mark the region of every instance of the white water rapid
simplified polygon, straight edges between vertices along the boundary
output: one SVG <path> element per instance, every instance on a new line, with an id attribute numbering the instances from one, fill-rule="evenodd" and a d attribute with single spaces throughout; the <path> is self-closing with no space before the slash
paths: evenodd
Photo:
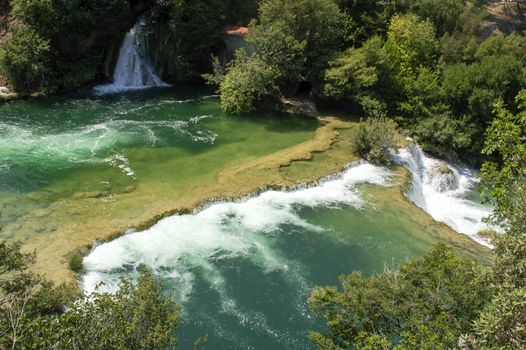
<path id="1" fill-rule="evenodd" d="M 161 78 L 156 74 L 155 69 L 149 57 L 148 44 L 144 31 L 147 24 L 147 16 L 141 16 L 132 29 L 126 34 L 120 49 L 118 60 L 114 72 L 113 79 L 113 83 L 96 86 L 94 89 L 97 94 L 102 94 L 115 93 L 130 90 L 142 89 L 152 87 L 165 87 L 170 85 L 161 80 Z"/>
<path id="2" fill-rule="evenodd" d="M 489 228 L 487 224 L 483 222 L 483 218 L 491 214 L 492 208 L 467 198 L 477 184 L 474 171 L 466 167 L 461 167 L 427 156 L 417 144 L 413 143 L 409 148 L 401 150 L 395 157 L 411 171 L 413 179 L 412 185 L 407 195 L 415 204 L 426 211 L 436 220 L 445 223 L 457 232 L 465 234 L 477 242 L 488 247 L 493 247 L 489 239 L 479 236 L 478 233 Z"/>
<path id="3" fill-rule="evenodd" d="M 147 265 L 166 278 L 177 281 L 184 294 L 192 291 L 194 278 L 193 273 L 196 268 L 204 270 L 212 285 L 221 290 L 223 286 L 223 277 L 216 272 L 211 262 L 228 257 L 245 257 L 269 271 L 287 270 L 288 266 L 275 251 L 272 247 L 272 232 L 277 231 L 280 226 L 288 224 L 317 231 L 323 229 L 307 222 L 298 215 L 298 207 L 347 206 L 361 207 L 364 203 L 355 186 L 361 183 L 370 183 L 384 186 L 391 174 L 387 169 L 367 164 L 352 166 L 340 177 L 322 183 L 316 186 L 288 192 L 282 191 L 268 191 L 244 201 L 219 203 L 210 206 L 194 214 L 176 215 L 163 219 L 146 231 L 131 233 L 110 242 L 97 246 L 83 261 L 86 274 L 83 275 L 82 288 L 91 293 L 102 282 L 106 283 L 100 288 L 106 291 L 114 291 L 117 287 L 120 277 L 142 265 Z"/>

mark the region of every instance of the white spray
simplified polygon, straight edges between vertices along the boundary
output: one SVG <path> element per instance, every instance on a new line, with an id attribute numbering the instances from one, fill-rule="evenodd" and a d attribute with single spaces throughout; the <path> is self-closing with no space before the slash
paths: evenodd
<path id="1" fill-rule="evenodd" d="M 415 204 L 426 211 L 436 220 L 445 223 L 456 231 L 467 235 L 477 242 L 488 247 L 493 247 L 488 238 L 480 237 L 478 233 L 489 228 L 483 219 L 492 213 L 492 208 L 468 199 L 467 196 L 478 183 L 473 170 L 466 167 L 461 167 L 427 156 L 417 144 L 413 143 L 409 148 L 400 150 L 395 157 L 411 171 L 413 179 L 412 185 L 407 195 Z"/>

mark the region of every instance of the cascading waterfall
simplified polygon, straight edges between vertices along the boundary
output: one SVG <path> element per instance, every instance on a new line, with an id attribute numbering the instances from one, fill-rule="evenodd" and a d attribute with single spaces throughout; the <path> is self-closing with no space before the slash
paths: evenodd
<path id="1" fill-rule="evenodd" d="M 411 171 L 413 179 L 412 185 L 406 194 L 415 204 L 431 215 L 434 219 L 445 223 L 456 231 L 467 235 L 477 242 L 488 247 L 493 247 L 489 239 L 479 236 L 478 233 L 489 228 L 487 224 L 483 222 L 483 218 L 491 214 L 492 208 L 466 198 L 477 183 L 474 171 L 466 167 L 461 167 L 427 156 L 417 144 L 412 143 L 410 147 L 401 150 L 395 157 Z"/>
<path id="2" fill-rule="evenodd" d="M 94 88 L 95 92 L 99 94 L 114 93 L 129 90 L 143 89 L 150 87 L 165 87 L 170 85 L 161 80 L 161 78 L 156 74 L 155 69 L 149 57 L 148 41 L 146 40 L 145 29 L 147 25 L 147 16 L 143 15 L 125 36 L 119 54 L 113 77 L 113 83 L 98 86 Z"/>

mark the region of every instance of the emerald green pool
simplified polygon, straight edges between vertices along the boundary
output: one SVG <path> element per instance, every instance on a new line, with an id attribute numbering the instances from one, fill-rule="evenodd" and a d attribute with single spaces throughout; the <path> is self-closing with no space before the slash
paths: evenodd
<path id="1" fill-rule="evenodd" d="M 100 97 L 88 94 L 35 99 L 10 103 L 0 107 L 0 238 L 24 238 L 56 231 L 61 225 L 87 217 L 94 211 L 101 210 L 119 215 L 133 207 L 139 212 L 156 202 L 173 200 L 203 183 L 212 181 L 219 171 L 230 166 L 254 159 L 302 142 L 312 137 L 319 123 L 314 119 L 288 118 L 276 115 L 233 117 L 225 115 L 219 108 L 218 98 L 202 88 L 182 87 L 175 89 L 157 89 Z M 118 194 L 133 194 L 121 199 Z M 105 199 L 97 202 L 91 198 Z M 94 217 L 101 217 L 97 211 Z"/>
<path id="2" fill-rule="evenodd" d="M 122 276 L 135 276 L 139 266 L 150 266 L 167 284 L 182 307 L 181 329 L 177 331 L 180 349 L 190 349 L 197 338 L 208 335 L 210 349 L 314 349 L 307 338 L 308 330 L 323 329 L 323 323 L 310 314 L 305 300 L 315 285 L 336 284 L 339 275 L 357 270 L 369 275 L 425 253 L 438 241 L 446 239 L 456 244 L 456 234 L 444 225 L 435 223 L 421 210 L 403 198 L 396 184 L 401 172 L 358 163 L 340 176 L 319 185 L 290 192 L 271 191 L 237 202 L 226 201 L 206 207 L 192 214 L 168 216 L 146 231 L 129 233 L 108 243 L 96 246 L 85 259 L 81 286 L 90 292 L 98 282 L 105 282 L 104 289 L 113 290 Z M 214 182 L 224 169 L 248 162 L 312 139 L 319 124 L 317 120 L 275 114 L 235 117 L 224 114 L 219 107 L 218 98 L 202 88 L 180 87 L 171 89 L 154 89 L 102 97 L 80 94 L 15 102 L 0 107 L 0 239 L 22 239 L 45 253 L 64 259 L 71 248 L 85 243 L 81 238 L 121 227 L 125 223 L 179 204 L 182 199 L 189 201 L 207 185 Z M 462 236 L 457 246 L 472 257 L 486 252 Z M 300 162 L 286 170 L 291 174 L 308 173 L 312 162 Z M 51 237 L 56 246 L 50 246 L 45 237 Z M 64 244 L 64 252 L 54 252 Z"/>

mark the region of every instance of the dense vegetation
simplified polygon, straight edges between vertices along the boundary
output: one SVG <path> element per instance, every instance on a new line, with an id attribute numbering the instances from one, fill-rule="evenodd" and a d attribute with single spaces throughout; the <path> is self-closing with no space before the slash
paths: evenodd
<path id="1" fill-rule="evenodd" d="M 220 28 L 226 24 L 244 24 L 256 13 L 257 1 L 227 0 L 113 0 L 90 1 L 68 0 L 9 0 L 10 10 L 9 33 L 0 45 L 0 72 L 17 91 L 31 91 L 53 92 L 59 89 L 70 89 L 94 80 L 111 77 L 123 35 L 143 13 L 149 13 L 152 25 L 149 35 L 152 43 L 152 54 L 165 80 L 194 80 L 211 67 L 210 55 L 221 50 Z"/>
<path id="2" fill-rule="evenodd" d="M 249 53 L 241 50 L 227 66 L 215 65 L 215 76 L 207 75 L 208 80 L 218 85 L 224 110 L 238 114 L 274 105 L 282 97 L 312 97 L 321 105 L 337 106 L 362 116 L 389 117 L 423 145 L 424 149 L 440 156 L 479 162 L 485 129 L 494 117 L 493 106 L 501 98 L 510 109 L 515 110 L 514 98 L 525 85 L 526 37 L 520 33 L 492 35 L 482 23 L 486 16 L 481 1 L 441 0 L 351 0 L 249 0 L 108 0 L 92 2 L 73 0 L 10 0 L 9 32 L 0 45 L 0 72 L 16 90 L 53 92 L 59 89 L 70 89 L 93 80 L 110 79 L 123 35 L 143 13 L 149 13 L 151 55 L 164 80 L 171 82 L 199 80 L 202 74 L 213 70 L 211 55 L 219 55 L 225 45 L 220 36 L 222 26 L 249 23 Z"/>
<path id="3" fill-rule="evenodd" d="M 475 161 L 479 160 L 485 128 L 494 117 L 493 106 L 500 99 L 514 110 L 514 98 L 520 90 L 526 86 L 526 36 L 516 33 L 509 35 L 487 35 L 482 24 L 484 13 L 479 3 L 456 0 L 339 1 L 327 0 L 317 1 L 270 0 L 262 2 L 258 20 L 251 23 L 248 41 L 251 46 L 250 52 L 239 52 L 237 58 L 224 70 L 216 71 L 216 79 L 210 79 L 218 84 L 224 109 L 237 114 L 266 106 L 271 101 L 282 96 L 302 95 L 306 83 L 312 87 L 311 96 L 321 104 L 340 107 L 366 117 L 386 116 L 395 120 L 400 127 L 419 140 L 424 149 L 440 156 Z"/>
<path id="4" fill-rule="evenodd" d="M 493 267 L 487 271 L 470 261 L 457 258 L 447 247 L 440 245 L 427 255 L 405 264 L 398 269 L 367 278 L 357 272 L 341 277 L 342 291 L 335 287 L 321 287 L 314 290 L 309 299 L 311 311 L 327 319 L 328 333 L 311 332 L 310 337 L 319 349 L 330 350 L 344 349 L 367 350 L 454 349 L 517 350 L 526 348 L 526 141 L 526 89 L 515 98 L 520 112 L 512 113 L 499 104 L 497 108 L 497 116 L 488 130 L 484 152 L 495 156 L 500 160 L 486 162 L 480 175 L 485 196 L 495 204 L 495 212 L 491 220 L 505 227 L 506 233 L 496 237 Z"/>
<path id="5" fill-rule="evenodd" d="M 74 286 L 65 284 L 57 286 L 28 270 L 34 259 L 34 255 L 20 252 L 20 244 L 0 243 L 0 349 L 7 349 L 121 349 L 152 349 L 176 346 L 176 339 L 173 332 L 178 326 L 179 308 L 174 302 L 171 295 L 165 295 L 162 284 L 155 278 L 149 270 L 143 270 L 137 284 L 124 279 L 117 294 L 97 293 L 89 295 L 80 294 Z"/>

